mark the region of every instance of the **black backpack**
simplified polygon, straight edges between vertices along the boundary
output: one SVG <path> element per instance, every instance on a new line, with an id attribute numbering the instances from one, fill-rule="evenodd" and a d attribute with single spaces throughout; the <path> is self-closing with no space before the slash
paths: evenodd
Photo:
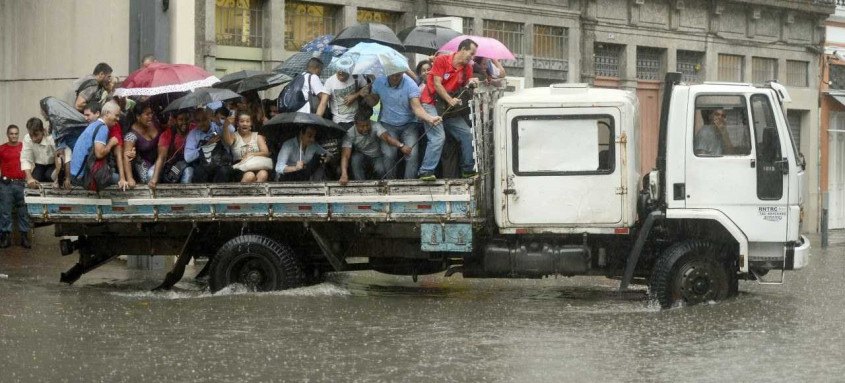
<path id="1" fill-rule="evenodd" d="M 278 111 L 281 113 L 295 112 L 302 108 L 308 101 L 303 94 L 303 89 L 305 81 L 305 77 L 303 74 L 298 74 L 282 91 L 277 100 Z"/>

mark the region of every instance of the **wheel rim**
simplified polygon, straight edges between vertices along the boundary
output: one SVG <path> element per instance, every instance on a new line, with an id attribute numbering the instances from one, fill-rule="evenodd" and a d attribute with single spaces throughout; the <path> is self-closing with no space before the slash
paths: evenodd
<path id="1" fill-rule="evenodd" d="M 227 271 L 227 277 L 230 283 L 238 283 L 246 286 L 253 291 L 270 291 L 276 289 L 277 276 L 273 264 L 266 259 L 263 255 L 254 253 L 248 251 L 241 254 L 231 262 L 230 266 Z"/>
<path id="2" fill-rule="evenodd" d="M 676 298 L 682 299 L 689 304 L 695 304 L 718 300 L 723 292 L 723 271 L 716 265 L 711 262 L 695 261 L 686 264 L 679 270 L 676 285 L 678 288 Z"/>

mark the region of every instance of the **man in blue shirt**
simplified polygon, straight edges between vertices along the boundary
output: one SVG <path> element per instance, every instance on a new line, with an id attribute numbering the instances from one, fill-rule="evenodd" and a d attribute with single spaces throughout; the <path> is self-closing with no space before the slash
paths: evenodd
<path id="1" fill-rule="evenodd" d="M 395 140 L 383 141 L 380 144 L 386 170 L 385 178 L 396 178 L 396 166 L 397 150 L 402 152 L 406 159 L 404 179 L 415 179 L 419 162 L 419 151 L 416 145 L 419 139 L 417 118 L 432 125 L 437 125 L 442 121 L 441 117 L 431 115 L 424 110 L 419 100 L 420 91 L 414 80 L 402 72 L 386 75 L 379 77 L 372 83 L 372 91 L 366 98 L 369 105 L 374 105 L 381 101 L 381 107 L 379 119 L 380 126 Z"/>
<path id="2" fill-rule="evenodd" d="M 186 138 L 184 157 L 186 161 L 193 170 L 192 183 L 199 183 L 212 182 L 216 183 L 229 182 L 231 175 L 231 163 L 226 164 L 217 162 L 211 157 L 218 145 L 227 146 L 221 143 L 223 126 L 210 120 L 210 111 L 201 109 L 196 111 L 195 117 L 197 126 L 191 130 Z M 220 107 L 218 114 L 228 115 L 228 110 Z M 229 125 L 231 120 L 222 120 Z"/>
<path id="3" fill-rule="evenodd" d="M 118 122 L 121 110 L 119 105 L 113 101 L 108 101 L 102 108 L 100 118 L 94 121 L 82 132 L 74 146 L 71 158 L 71 172 L 72 180 L 75 180 L 85 175 L 90 169 L 85 169 L 86 158 L 91 150 L 93 143 L 93 153 L 98 161 L 104 160 L 118 143 L 116 138 L 109 139 L 109 128 Z M 125 190 L 127 186 L 122 179 L 119 183 L 120 188 Z M 113 175 L 111 184 L 118 183 L 118 177 Z M 96 185 L 101 189 L 109 185 Z M 78 184 L 76 186 L 88 187 L 91 185 L 82 185 Z"/>

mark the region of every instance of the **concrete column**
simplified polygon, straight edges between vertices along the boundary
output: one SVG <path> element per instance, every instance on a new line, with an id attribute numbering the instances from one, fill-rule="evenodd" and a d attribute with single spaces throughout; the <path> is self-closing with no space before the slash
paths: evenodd
<path id="1" fill-rule="evenodd" d="M 183 1 L 175 1 L 170 3 L 169 14 L 170 20 L 169 20 L 171 32 L 170 39 L 170 53 L 169 62 L 176 63 L 195 64 L 196 54 L 196 47 L 194 42 L 196 21 L 194 4 Z"/>
<path id="2" fill-rule="evenodd" d="M 284 59 L 285 17 L 285 0 L 270 0 L 265 3 L 265 36 L 264 59 L 264 70 L 270 70 L 279 65 Z"/>
<path id="3" fill-rule="evenodd" d="M 342 8 L 341 15 L 341 24 L 338 32 L 343 29 L 354 25 L 358 24 L 357 17 L 357 5 L 347 5 Z"/>
<path id="4" fill-rule="evenodd" d="M 195 64 L 214 74 L 215 70 L 217 49 L 216 39 L 215 22 L 215 0 L 195 0 L 195 21 L 196 19 L 195 40 L 196 45 L 195 54 Z"/>
<path id="5" fill-rule="evenodd" d="M 534 54 L 533 50 L 534 32 L 534 23 L 525 23 L 524 28 L 523 48 L 524 66 L 523 75 L 525 79 L 525 87 L 528 88 L 533 87 L 533 62 Z"/>
<path id="6" fill-rule="evenodd" d="M 573 83 L 576 82 L 581 82 L 581 73 L 583 60 L 578 60 L 577 55 L 579 51 L 579 47 L 581 43 L 582 32 L 580 23 L 574 23 L 568 32 L 568 47 L 567 51 L 568 77 L 567 82 Z"/>
<path id="7" fill-rule="evenodd" d="M 674 46 L 666 49 L 665 54 L 665 63 L 666 67 L 664 69 L 664 73 L 677 71 L 677 50 Z"/>
<path id="8" fill-rule="evenodd" d="M 580 61 L 580 70 L 578 78 L 578 82 L 581 82 L 589 84 L 594 84 L 595 80 L 595 59 L 594 55 L 596 36 L 595 29 L 597 24 L 593 21 L 583 21 L 582 24 L 581 37 L 579 41 L 580 45 L 581 60 Z M 574 49 L 569 52 L 577 52 L 580 50 Z M 570 47 L 574 46 L 570 43 Z"/>
<path id="9" fill-rule="evenodd" d="M 753 79 L 753 73 L 752 68 L 753 70 L 752 59 L 753 61 L 752 55 L 743 55 L 743 73 L 742 82 L 747 83 L 751 83 Z"/>
<path id="10" fill-rule="evenodd" d="M 623 50 L 623 56 L 620 61 L 622 68 L 620 68 L 620 88 L 630 90 L 634 90 L 637 88 L 636 69 L 636 59 L 637 57 L 636 52 L 637 46 L 633 44 L 627 44 Z"/>

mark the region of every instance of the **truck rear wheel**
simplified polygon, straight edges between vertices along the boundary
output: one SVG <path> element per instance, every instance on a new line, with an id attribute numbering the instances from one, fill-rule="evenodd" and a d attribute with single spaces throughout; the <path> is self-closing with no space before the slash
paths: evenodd
<path id="1" fill-rule="evenodd" d="M 243 235 L 226 242 L 218 251 L 211 264 L 210 268 L 209 287 L 213 293 L 231 284 L 242 284 L 254 291 L 266 291 L 281 290 L 300 286 L 304 276 L 297 258 L 291 248 L 267 237 L 258 235 Z"/>
<path id="2" fill-rule="evenodd" d="M 720 301 L 736 294 L 737 288 L 737 281 L 736 272 L 729 265 L 734 263 L 724 260 L 718 246 L 712 243 L 698 240 L 691 240 L 678 243 L 668 248 L 658 259 L 653 270 L 649 291 L 650 298 L 658 302 L 662 308 L 670 308 L 679 303 L 691 305 L 713 301 Z"/>

